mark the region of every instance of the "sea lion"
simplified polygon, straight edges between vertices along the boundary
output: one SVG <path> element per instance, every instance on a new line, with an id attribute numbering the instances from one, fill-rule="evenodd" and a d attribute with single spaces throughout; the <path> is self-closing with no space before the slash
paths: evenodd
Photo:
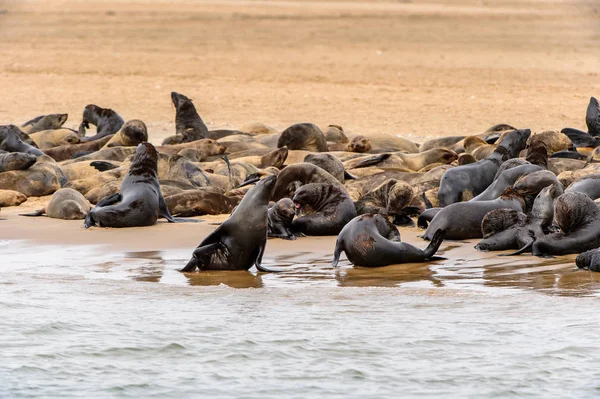
<path id="1" fill-rule="evenodd" d="M 94 161 L 102 161 L 123 162 L 129 157 L 135 154 L 136 150 L 136 147 L 104 147 L 100 149 L 91 153 L 74 158 L 63 161 L 61 161 L 61 165 L 70 165 L 78 163 Z"/>
<path id="2" fill-rule="evenodd" d="M 326 183 L 311 183 L 302 186 L 296 190 L 293 199 L 297 217 L 292 223 L 291 230 L 296 233 L 302 233 L 308 235 L 337 235 L 346 223 L 356 216 L 356 210 L 353 202 L 348 194 L 343 187 L 330 185 Z"/>
<path id="3" fill-rule="evenodd" d="M 557 152 L 564 151 L 566 150 L 571 151 L 575 150 L 574 146 L 568 136 L 563 133 L 558 132 L 554 131 L 544 131 L 544 132 L 532 134 L 530 137 L 528 145 L 530 146 L 542 144 L 546 147 L 548 155 L 551 155 Z"/>
<path id="4" fill-rule="evenodd" d="M 326 171 L 316 165 L 308 163 L 292 164 L 284 168 L 279 174 L 273 193 L 272 201 L 277 201 L 282 198 L 287 197 L 293 197 L 294 193 L 298 187 L 311 183 L 325 183 L 332 186 L 339 187 L 343 189 L 343 185 L 334 177 Z"/>
<path id="5" fill-rule="evenodd" d="M 25 153 L 17 152 L 6 152 L 0 150 L 0 172 L 3 172 L 15 170 L 25 170 L 32 166 L 32 165 L 36 163 L 37 157 L 34 155 Z"/>
<path id="6" fill-rule="evenodd" d="M 208 129 L 197 111 L 191 99 L 182 94 L 171 92 L 171 99 L 176 111 L 175 121 L 176 127 L 176 134 L 182 134 L 184 130 L 188 129 L 188 142 L 208 137 Z"/>
<path id="7" fill-rule="evenodd" d="M 346 177 L 350 177 L 348 173 L 345 171 L 344 164 L 336 157 L 328 153 L 316 153 L 307 155 L 302 162 L 313 164 L 321 168 L 329 173 L 339 181 L 343 184 Z"/>
<path id="8" fill-rule="evenodd" d="M 37 157 L 45 154 L 37 148 L 31 145 L 24 142 L 20 137 L 20 133 L 22 133 L 18 127 L 14 125 L 6 125 L 4 126 L 0 126 L 0 150 L 11 152 L 19 152 L 33 155 Z"/>
<path id="9" fill-rule="evenodd" d="M 507 208 L 523 212 L 525 207 L 525 198 L 510 188 L 505 191 L 501 197 L 493 200 L 468 202 L 460 202 L 451 204 L 445 207 L 436 214 L 433 218 L 422 238 L 430 241 L 438 230 L 444 230 L 446 239 L 455 240 L 462 240 L 482 237 L 481 226 L 482 221 L 487 213 L 495 209 Z"/>
<path id="10" fill-rule="evenodd" d="M 85 219 L 91 208 L 91 206 L 81 193 L 70 188 L 61 188 L 53 194 L 50 200 L 44 208 L 32 213 L 22 214 L 20 216 L 41 216 L 44 214 L 51 218 L 68 220 Z"/>
<path id="11" fill-rule="evenodd" d="M 576 180 L 568 186 L 565 190 L 565 192 L 579 192 L 585 194 L 593 200 L 600 198 L 600 173 L 594 173 L 582 177 Z"/>
<path id="12" fill-rule="evenodd" d="M 83 154 L 88 154 L 97 151 L 103 147 L 113 136 L 108 135 L 98 140 L 78 144 L 70 145 L 64 145 L 44 150 L 44 153 L 51 157 L 56 161 L 59 162 L 71 159 L 76 155 Z"/>
<path id="13" fill-rule="evenodd" d="M 484 140 L 475 136 L 471 136 L 464 139 L 464 148 L 465 152 L 471 154 L 478 161 L 486 158 L 492 154 L 496 150 L 496 145 L 489 144 Z"/>
<path id="14" fill-rule="evenodd" d="M 560 228 L 559 232 L 549 234 L 535 240 L 531 247 L 533 256 L 543 256 L 562 255 L 574 253 L 579 253 L 600 247 L 600 210 L 596 204 L 586 195 L 582 193 L 572 192 L 562 194 L 556 200 L 554 206 L 554 217 L 556 225 Z"/>
<path id="15" fill-rule="evenodd" d="M 249 270 L 254 264 L 259 271 L 267 271 L 261 264 L 267 241 L 268 217 L 268 205 L 274 189 L 277 178 L 276 176 L 268 176 L 260 181 L 248 191 L 230 217 L 226 220 L 214 231 L 206 237 L 194 251 L 191 259 L 181 271 L 186 272 L 192 272 L 196 270 Z"/>
<path id="16" fill-rule="evenodd" d="M 584 161 L 588 159 L 588 156 L 579 152 L 578 152 L 576 148 L 575 150 L 563 150 L 556 152 L 555 152 L 549 157 L 554 158 L 564 158 L 580 160 L 584 160 Z"/>
<path id="17" fill-rule="evenodd" d="M 359 153 L 366 153 L 372 150 L 372 145 L 370 140 L 364 136 L 360 135 L 355 137 L 345 146 L 345 151 Z"/>
<path id="18" fill-rule="evenodd" d="M 164 217 L 170 222 L 178 222 L 179 220 L 172 217 L 168 209 L 164 198 L 161 193 L 158 178 L 158 153 L 152 144 L 146 142 L 138 145 L 135 156 L 128 172 L 120 187 L 120 193 L 102 199 L 97 204 L 88 214 L 85 219 L 84 226 L 86 228 L 97 225 L 101 227 L 123 227 L 146 226 L 154 225 L 160 216 Z"/>
<path id="19" fill-rule="evenodd" d="M 598 101 L 595 97 L 591 97 L 586 112 L 586 124 L 588 128 L 588 133 L 593 136 L 600 136 L 600 106 Z"/>
<path id="20" fill-rule="evenodd" d="M 495 175 L 502 163 L 511 158 L 515 158 L 525 146 L 531 132 L 528 128 L 504 133 L 504 136 L 493 153 L 487 158 L 472 164 L 460 166 L 447 170 L 441 178 L 438 194 L 438 198 L 439 202 L 442 207 L 464 200 L 468 200 L 482 193 L 493 181 Z"/>
<path id="21" fill-rule="evenodd" d="M 280 148 L 285 146 L 291 150 L 305 150 L 315 152 L 328 152 L 328 146 L 325 137 L 319 128 L 315 125 L 311 123 L 299 123 L 291 126 L 284 130 L 278 140 L 277 147 Z"/>
<path id="22" fill-rule="evenodd" d="M 324 129 L 322 130 L 327 142 L 342 144 L 346 144 L 349 143 L 349 138 L 345 135 L 344 130 L 341 126 L 337 125 L 329 125 Z"/>
<path id="23" fill-rule="evenodd" d="M 293 201 L 289 198 L 282 198 L 268 209 L 268 238 L 279 238 L 291 240 L 295 240 L 296 236 L 291 229 L 292 222 L 295 215 L 295 207 Z"/>
<path id="24" fill-rule="evenodd" d="M 61 188 L 67 181 L 66 177 L 58 165 L 50 158 L 46 156 L 39 156 L 35 164 L 25 170 L 16 170 L 0 173 L 0 189 L 19 191 L 28 197 L 33 196 L 42 196 L 51 194 Z"/>
<path id="25" fill-rule="evenodd" d="M 36 117 L 24 123 L 21 128 L 25 133 L 30 134 L 45 130 L 60 129 L 67 120 L 68 118 L 68 114 L 50 114 Z"/>
<path id="26" fill-rule="evenodd" d="M 27 200 L 27 196 L 17 191 L 11 190 L 0 190 L 0 207 L 18 206 Z"/>
<path id="27" fill-rule="evenodd" d="M 358 215 L 367 214 L 380 214 L 388 216 L 397 216 L 404 215 L 403 210 L 412 203 L 415 194 L 411 185 L 406 182 L 390 179 L 379 186 L 362 196 L 359 200 L 355 202 L 356 211 Z"/>
<path id="28" fill-rule="evenodd" d="M 280 133 L 276 129 L 263 123 L 255 122 L 256 123 L 251 123 L 244 126 L 239 131 L 246 132 L 252 134 L 259 135 L 276 134 Z"/>
<path id="29" fill-rule="evenodd" d="M 223 154 L 225 152 L 226 148 L 218 143 L 214 140 L 210 139 L 200 139 L 192 142 L 172 145 L 161 146 L 157 146 L 156 149 L 158 152 L 169 155 L 175 155 L 179 152 L 184 149 L 191 148 L 196 149 L 202 153 L 203 158 L 213 155 Z"/>
<path id="30" fill-rule="evenodd" d="M 388 219 L 380 215 L 367 214 L 356 217 L 346 224 L 338 236 L 336 242 L 332 264 L 333 267 L 337 267 L 341 253 L 345 252 L 350 262 L 355 266 L 378 267 L 394 264 L 420 262 L 430 259 L 434 256 L 442 242 L 444 237 L 444 231 L 437 231 L 431 242 L 425 250 L 421 250 L 409 244 L 400 242 L 400 232 L 390 223 Z"/>
<path id="31" fill-rule="evenodd" d="M 60 146 L 65 145 L 77 144 L 80 142 L 80 138 L 78 134 L 70 129 L 59 128 L 61 129 L 44 130 L 29 134 L 32 140 L 36 143 L 37 147 L 43 150 Z"/>
<path id="32" fill-rule="evenodd" d="M 482 251 L 491 251 L 526 248 L 530 246 L 534 240 L 547 234 L 552 223 L 554 214 L 554 199 L 560 195 L 562 191 L 557 190 L 555 186 L 551 185 L 541 190 L 535 199 L 531 213 L 527 215 L 517 210 L 511 209 L 496 209 L 488 213 L 484 218 L 481 225 L 483 239 L 474 247 Z M 520 249 L 516 254 L 521 253 Z"/>
<path id="33" fill-rule="evenodd" d="M 413 142 L 397 135 L 379 134 L 377 135 L 369 135 L 369 140 L 372 148 L 367 152 L 371 153 L 394 152 L 398 152 L 415 153 L 419 152 L 419 147 Z"/>
<path id="34" fill-rule="evenodd" d="M 523 176 L 534 172 L 543 170 L 542 168 L 536 165 L 527 164 L 504 170 L 492 184 L 485 190 L 477 196 L 470 200 L 473 201 L 484 201 L 496 199 L 508 188 L 513 186 L 517 180 Z"/>
<path id="35" fill-rule="evenodd" d="M 468 153 L 463 153 L 458 156 L 458 166 L 465 165 L 477 162 L 477 159 L 472 155 Z"/>
<path id="36" fill-rule="evenodd" d="M 147 128 L 144 122 L 140 120 L 135 119 L 126 122 L 116 134 L 115 133 L 105 146 L 107 147 L 130 146 L 136 146 L 143 142 L 148 141 L 148 137 Z"/>
<path id="37" fill-rule="evenodd" d="M 240 203 L 241 197 L 232 197 L 223 195 L 221 190 L 210 187 L 204 188 L 198 188 L 194 190 L 187 190 L 180 193 L 165 197 L 166 202 L 169 210 L 172 215 L 187 217 L 191 216 L 228 214 Z"/>
<path id="38" fill-rule="evenodd" d="M 68 180 L 71 181 L 88 178 L 97 174 L 97 173 L 115 169 L 121 166 L 121 162 L 112 162 L 91 160 L 93 161 L 85 161 L 67 164 L 61 164 L 60 166 Z"/>
<path id="39" fill-rule="evenodd" d="M 106 109 L 93 104 L 88 104 L 84 109 L 81 123 L 78 130 L 81 138 L 81 142 L 85 142 L 97 140 L 116 133 L 120 130 L 124 123 L 123 118 L 111 109 Z M 96 135 L 89 137 L 85 137 L 86 129 L 90 128 L 90 124 L 96 126 L 97 130 Z"/>

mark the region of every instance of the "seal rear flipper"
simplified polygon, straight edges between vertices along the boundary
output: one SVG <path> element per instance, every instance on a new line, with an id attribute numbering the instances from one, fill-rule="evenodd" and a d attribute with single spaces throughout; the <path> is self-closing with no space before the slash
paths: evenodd
<path id="1" fill-rule="evenodd" d="M 34 212 L 22 214 L 19 214 L 19 216 L 23 216 L 32 217 L 42 216 L 45 212 L 45 209 L 41 209 Z"/>
<path id="2" fill-rule="evenodd" d="M 359 162 L 353 167 L 354 169 L 358 168 L 362 168 L 375 165 L 389 158 L 392 154 L 388 153 L 384 153 L 382 154 L 376 155 L 368 157 L 364 159 Z"/>
<path id="3" fill-rule="evenodd" d="M 533 239 L 530 241 L 524 246 L 520 249 L 512 253 L 506 254 L 500 254 L 497 256 L 516 256 L 521 254 L 531 249 L 532 246 L 535 241 Z"/>
<path id="4" fill-rule="evenodd" d="M 568 128 L 564 128 L 561 132 L 568 136 L 572 143 L 577 147 L 595 147 L 599 144 L 597 139 L 593 136 L 585 132 L 576 129 Z"/>
<path id="5" fill-rule="evenodd" d="M 563 151 L 556 152 L 551 155 L 550 158 L 565 158 L 569 159 L 586 160 L 588 159 L 588 157 L 576 151 L 566 150 L 561 150 Z"/>
<path id="6" fill-rule="evenodd" d="M 427 248 L 423 251 L 425 259 L 426 258 L 430 258 L 436 253 L 444 239 L 445 231 L 441 229 L 440 229 L 435 232 L 433 237 L 430 243 Z"/>
<path id="7" fill-rule="evenodd" d="M 94 161 L 89 164 L 97 170 L 101 172 L 114 169 L 118 167 L 120 167 L 119 166 L 107 161 Z"/>

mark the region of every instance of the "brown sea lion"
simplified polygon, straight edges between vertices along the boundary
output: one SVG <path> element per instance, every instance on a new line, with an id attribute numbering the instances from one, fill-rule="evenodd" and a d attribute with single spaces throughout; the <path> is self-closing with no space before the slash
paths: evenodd
<path id="1" fill-rule="evenodd" d="M 14 170 L 23 170 L 27 169 L 36 163 L 37 157 L 30 154 L 18 152 L 8 152 L 0 150 L 0 172 L 4 172 Z"/>
<path id="2" fill-rule="evenodd" d="M 148 141 L 148 137 L 147 128 L 144 122 L 140 120 L 135 119 L 126 122 L 117 133 L 113 135 L 109 142 L 104 146 L 108 147 L 129 146 L 134 146 L 134 147 L 143 142 Z"/>
<path id="3" fill-rule="evenodd" d="M 357 214 L 360 215 L 369 213 L 390 216 L 402 215 L 404 208 L 410 205 L 414 198 L 414 192 L 412 186 L 405 182 L 393 179 L 389 179 L 381 185 L 370 191 L 360 198 L 355 204 Z"/>
<path id="4" fill-rule="evenodd" d="M 343 185 L 334 177 L 329 173 L 316 165 L 308 163 L 300 163 L 285 167 L 279 174 L 277 180 L 273 193 L 272 201 L 277 201 L 282 198 L 287 197 L 292 197 L 298 187 L 311 183 L 325 183 L 332 186 L 339 187 L 343 189 Z"/>
<path id="5" fill-rule="evenodd" d="M 83 179 L 96 175 L 98 173 L 117 168 L 121 166 L 121 162 L 112 162 L 91 160 L 93 161 L 85 161 L 67 164 L 59 164 L 68 181 Z"/>
<path id="6" fill-rule="evenodd" d="M 85 219 L 84 227 L 88 228 L 92 226 L 109 227 L 123 227 L 146 226 L 154 225 L 159 217 L 164 217 L 170 222 L 177 222 L 181 220 L 172 217 L 160 190 L 160 185 L 158 179 L 158 154 L 153 145 L 146 142 L 138 145 L 134 159 L 128 172 L 120 187 L 120 193 L 102 199 L 97 204 L 88 214 Z"/>
<path id="7" fill-rule="evenodd" d="M 165 197 L 168 208 L 172 215 L 185 217 L 190 216 L 228 214 L 239 204 L 241 197 L 237 197 L 225 196 L 217 189 L 210 187 L 200 188 L 194 190 L 187 190 L 177 194 Z"/>
<path id="8" fill-rule="evenodd" d="M 300 123 L 291 126 L 284 130 L 278 140 L 277 145 L 278 149 L 284 146 L 291 150 L 305 150 L 315 152 L 328 152 L 328 146 L 325 137 L 319 128 L 315 125 L 311 123 Z"/>
<path id="9" fill-rule="evenodd" d="M 484 140 L 475 136 L 471 136 L 464 139 L 464 148 L 465 152 L 471 154 L 478 161 L 486 158 L 492 154 L 496 150 L 496 145 L 491 144 L 487 144 Z"/>
<path id="10" fill-rule="evenodd" d="M 85 142 L 97 140 L 116 133 L 120 130 L 124 123 L 123 118 L 111 109 L 106 109 L 93 104 L 88 104 L 84 109 L 81 123 L 78 130 L 81 138 L 81 142 Z M 96 126 L 97 130 L 96 135 L 89 137 L 85 137 L 86 133 L 86 129 L 90 129 L 90 124 Z"/>
<path id="11" fill-rule="evenodd" d="M 532 134 L 530 137 L 528 145 L 531 146 L 535 145 L 537 143 L 543 143 L 546 148 L 549 156 L 557 152 L 566 150 L 571 151 L 575 150 L 574 146 L 568 136 L 563 133 L 558 132 L 554 131 L 544 131 L 544 132 Z"/>
<path id="12" fill-rule="evenodd" d="M 377 135 L 369 135 L 369 139 L 372 149 L 367 152 L 371 153 L 394 152 L 419 153 L 419 147 L 412 141 L 396 135 L 379 134 Z"/>
<path id="13" fill-rule="evenodd" d="M 109 135 L 102 138 L 101 139 L 79 144 L 69 145 L 64 145 L 44 150 L 44 153 L 51 157 L 58 162 L 59 162 L 71 159 L 76 155 L 83 154 L 88 154 L 96 151 L 102 148 L 102 147 L 113 137 Z"/>
<path id="14" fill-rule="evenodd" d="M 297 218 L 292 221 L 291 230 L 296 233 L 300 233 L 308 235 L 337 235 L 346 223 L 353 219 L 356 215 L 356 210 L 353 202 L 343 186 L 335 186 L 324 183 L 311 183 L 302 186 L 296 190 L 293 199 L 294 204 L 296 211 Z"/>
<path id="15" fill-rule="evenodd" d="M 68 220 L 84 219 L 92 207 L 80 192 L 69 188 L 62 188 L 55 192 L 44 208 L 32 213 L 25 214 L 21 214 L 21 216 L 41 216 L 44 214 L 51 218 L 63 219 Z"/>
<path id="16" fill-rule="evenodd" d="M 218 144 L 215 140 L 209 139 L 201 139 L 192 142 L 173 145 L 161 146 L 157 146 L 156 149 L 159 153 L 170 155 L 175 155 L 179 152 L 184 149 L 191 148 L 196 149 L 202 153 L 204 158 L 212 155 L 223 154 L 225 151 L 225 147 Z"/>
<path id="17" fill-rule="evenodd" d="M 60 129 L 68 119 L 68 114 L 50 114 L 36 117 L 24 123 L 21 128 L 25 133 L 30 134 L 45 130 Z"/>
<path id="18" fill-rule="evenodd" d="M 404 263 L 422 262 L 433 258 L 443 240 L 444 232 L 438 231 L 429 246 L 425 250 L 421 250 L 409 244 L 400 242 L 400 233 L 386 218 L 381 215 L 368 214 L 359 216 L 353 219 L 342 229 L 336 241 L 332 266 L 337 267 L 342 252 L 346 252 L 349 262 L 356 266 L 375 267 Z"/>
<path id="19" fill-rule="evenodd" d="M 11 190 L 0 190 L 0 207 L 18 206 L 27 200 L 27 196 L 17 191 Z"/>
<path id="20" fill-rule="evenodd" d="M 77 144 L 81 141 L 79 135 L 75 132 L 69 129 L 60 128 L 62 129 L 44 130 L 29 134 L 32 140 L 36 143 L 37 147 L 43 150 L 56 147 L 63 145 L 68 145 Z"/>
<path id="21" fill-rule="evenodd" d="M 292 222 L 295 215 L 295 207 L 293 201 L 289 198 L 282 198 L 269 208 L 268 213 L 268 238 L 279 238 L 291 240 L 295 240 L 296 236 L 292 231 Z"/>

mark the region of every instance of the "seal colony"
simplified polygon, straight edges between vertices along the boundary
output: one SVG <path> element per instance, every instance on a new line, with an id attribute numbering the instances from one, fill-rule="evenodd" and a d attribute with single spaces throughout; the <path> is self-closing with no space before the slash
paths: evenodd
<path id="1" fill-rule="evenodd" d="M 143 120 L 122 118 L 115 110 L 92 104 L 85 106 L 77 129 L 66 128 L 67 113 L 40 115 L 26 122 L 0 126 L 0 205 L 17 207 L 31 197 L 55 194 L 42 209 L 21 216 L 47 216 L 62 219 L 84 219 L 84 228 L 152 226 L 162 217 L 169 222 L 198 222 L 202 220 L 178 218 L 231 213 L 230 217 L 203 239 L 181 271 L 188 273 L 198 270 L 247 270 L 254 266 L 261 272 L 275 271 L 261 266 L 269 238 L 296 240 L 308 235 L 337 235 L 332 264 L 337 267 L 343 252 L 353 266 L 379 267 L 393 264 L 436 261 L 443 240 L 481 239 L 474 250 L 485 251 L 511 250 L 514 257 L 526 253 L 542 257 L 578 254 L 576 266 L 600 272 L 600 210 L 596 201 L 600 196 L 600 167 L 596 160 L 600 151 L 600 104 L 591 96 L 585 114 L 586 131 L 570 128 L 538 132 L 501 123 L 467 136 L 452 136 L 415 143 L 397 135 L 361 136 L 334 124 L 321 127 L 309 122 L 295 124 L 281 131 L 257 122 L 238 129 L 209 130 L 189 97 L 173 91 L 170 100 L 175 109 L 175 132 L 156 147 L 148 141 L 152 136 Z M 431 241 L 426 248 L 401 241 L 398 226 L 414 226 L 415 219 L 424 231 L 421 238 Z M 96 134 L 86 134 L 95 125 Z"/>

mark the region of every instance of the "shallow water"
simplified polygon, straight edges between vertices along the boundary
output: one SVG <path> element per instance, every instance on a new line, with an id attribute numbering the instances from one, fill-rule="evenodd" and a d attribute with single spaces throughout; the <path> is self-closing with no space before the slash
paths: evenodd
<path id="1" fill-rule="evenodd" d="M 100 246 L 78 247 L 32 246 L 25 242 L 0 242 L 3 266 L 0 270 L 0 329 L 0 397 L 171 397 L 194 396 L 225 398 L 336 397 L 372 398 L 405 396 L 506 397 L 597 397 L 600 393 L 596 367 L 600 359 L 600 347 L 595 343 L 599 326 L 596 310 L 600 285 L 599 274 L 574 270 L 573 256 L 542 260 L 527 256 L 503 258 L 477 253 L 461 258 L 460 244 L 443 245 L 441 255 L 449 259 L 426 265 L 400 265 L 377 269 L 351 268 L 346 261 L 336 270 L 329 265 L 330 255 L 305 253 L 266 255 L 264 265 L 287 268 L 283 273 L 229 272 L 182 274 L 176 270 L 186 262 L 190 250 L 117 253 L 109 254 Z"/>

